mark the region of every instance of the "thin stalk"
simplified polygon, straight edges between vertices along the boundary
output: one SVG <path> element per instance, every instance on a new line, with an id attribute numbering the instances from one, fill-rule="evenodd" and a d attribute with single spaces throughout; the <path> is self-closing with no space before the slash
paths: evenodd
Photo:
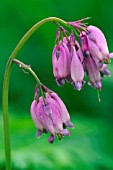
<path id="1" fill-rule="evenodd" d="M 101 102 L 100 94 L 99 90 L 97 90 L 98 102 Z"/>
<path id="2" fill-rule="evenodd" d="M 45 106 L 46 104 L 46 103 L 44 95 L 42 88 L 41 82 L 40 81 L 38 77 L 35 73 L 31 68 L 29 65 L 27 65 L 20 61 L 16 59 L 13 59 L 13 62 L 19 65 L 20 68 L 24 69 L 29 71 L 35 79 L 39 88 L 41 95 L 43 99 Z"/>
<path id="3" fill-rule="evenodd" d="M 58 22 L 53 22 L 58 26 L 56 27 L 60 28 L 66 38 L 68 42 L 70 41 L 66 33 L 66 30 L 61 26 L 60 25 Z"/>
<path id="4" fill-rule="evenodd" d="M 44 24 L 51 21 L 54 22 L 59 22 L 66 26 L 66 25 L 69 26 L 66 24 L 68 23 L 63 20 L 59 18 L 54 17 L 51 17 L 44 19 L 37 23 L 25 34 L 17 45 L 16 47 L 9 58 L 8 62 L 7 63 L 5 72 L 4 77 L 3 86 L 2 103 L 3 111 L 3 115 L 4 131 L 5 148 L 6 165 L 6 170 L 11 170 L 11 157 L 10 140 L 9 124 L 8 107 L 8 94 L 9 84 L 9 80 L 12 64 L 14 58 L 16 58 L 16 56 L 22 47 L 25 43 L 36 30 Z"/>

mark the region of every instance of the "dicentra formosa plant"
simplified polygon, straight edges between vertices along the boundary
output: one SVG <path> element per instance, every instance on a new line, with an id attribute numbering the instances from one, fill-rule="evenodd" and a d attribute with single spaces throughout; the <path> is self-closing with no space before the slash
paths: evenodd
<path id="1" fill-rule="evenodd" d="M 102 87 L 102 79 L 105 75 L 110 77 L 110 72 L 107 68 L 107 66 L 110 62 L 110 58 L 113 58 L 113 53 L 110 54 L 108 48 L 106 40 L 104 35 L 100 29 L 93 25 L 88 26 L 84 21 L 90 18 L 83 19 L 73 22 L 67 22 L 59 18 L 54 17 L 50 17 L 40 21 L 36 24 L 25 34 L 16 47 L 9 58 L 8 62 L 7 62 L 3 85 L 3 106 L 4 128 L 5 143 L 6 165 L 6 169 L 9 170 L 11 169 L 10 143 L 9 125 L 8 114 L 8 94 L 9 78 L 12 64 L 14 63 L 18 64 L 20 68 L 27 70 L 31 73 L 36 80 L 37 86 L 36 84 L 34 101 L 32 102 L 30 112 L 31 112 L 31 116 L 33 120 L 38 131 L 36 135 L 38 137 L 43 133 L 49 133 L 51 134 L 48 140 L 52 144 L 56 136 L 60 139 L 66 135 L 69 136 L 70 132 L 65 128 L 69 127 L 73 128 L 75 126 L 71 123 L 69 114 L 65 105 L 58 95 L 54 92 L 43 85 L 37 76 L 31 68 L 31 67 L 16 59 L 17 54 L 24 44 L 37 29 L 45 23 L 50 21 L 56 24 L 57 28 L 55 46 L 53 50 L 52 57 L 53 73 L 55 78 L 58 85 L 63 85 L 67 82 L 72 84 L 76 90 L 80 91 L 83 87 L 85 83 L 84 78 L 85 72 L 89 80 L 88 84 L 93 87 L 99 91 Z"/>

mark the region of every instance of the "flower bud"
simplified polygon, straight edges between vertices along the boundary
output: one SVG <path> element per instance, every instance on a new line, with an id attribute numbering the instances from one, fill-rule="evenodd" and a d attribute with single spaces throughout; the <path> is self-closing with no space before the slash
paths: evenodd
<path id="1" fill-rule="evenodd" d="M 81 90 L 83 88 L 84 82 L 83 80 L 84 76 L 84 69 L 82 64 L 80 60 L 74 47 L 73 48 L 73 52 L 71 66 L 71 77 L 73 81 L 74 88 L 77 90 Z"/>
<path id="2" fill-rule="evenodd" d="M 71 55 L 69 51 L 68 47 L 66 43 L 63 43 L 63 48 L 64 46 L 66 54 L 67 58 L 67 64 L 68 62 L 67 67 L 67 78 L 70 74 L 70 70 L 71 60 Z"/>
<path id="3" fill-rule="evenodd" d="M 53 92 L 52 94 L 51 92 L 51 96 L 59 105 L 61 110 L 62 122 L 63 122 L 65 126 L 73 128 L 74 127 L 72 123 L 70 121 L 70 117 L 66 107 L 62 100 L 61 100 L 57 94 Z"/>
<path id="4" fill-rule="evenodd" d="M 76 51 L 79 58 L 82 64 L 83 64 L 84 59 L 82 50 L 78 42 L 76 41 L 75 40 L 76 49 L 77 47 Z"/>
<path id="5" fill-rule="evenodd" d="M 41 131 L 43 131 L 44 127 L 43 126 L 39 121 L 39 119 L 38 119 L 36 114 L 37 110 L 37 102 L 38 101 L 34 100 L 31 105 L 30 111 L 31 115 L 32 118 L 37 128 Z"/>
<path id="6" fill-rule="evenodd" d="M 89 33 L 87 34 L 89 47 L 91 53 L 93 58 L 96 57 L 100 60 L 107 60 L 105 61 L 109 62 L 109 52 L 106 40 L 104 35 L 100 29 L 96 27 L 91 25 L 92 26 L 88 26 L 87 29 Z"/>
<path id="7" fill-rule="evenodd" d="M 102 86 L 100 73 L 95 62 L 91 56 L 87 56 L 89 57 L 85 58 L 85 67 L 87 75 L 90 81 L 88 84 L 100 90 L 101 90 L 101 88 Z"/>
<path id="8" fill-rule="evenodd" d="M 62 46 L 63 45 L 56 45 L 54 48 L 52 55 L 53 72 L 54 75 L 59 86 L 60 85 L 64 85 L 65 83 L 65 79 L 68 77 L 69 73 L 69 68 L 68 66 L 69 62 L 68 64 L 67 52 L 65 48 L 67 48 Z"/>
<path id="9" fill-rule="evenodd" d="M 82 49 L 84 57 L 88 57 L 90 54 L 89 49 L 88 40 L 85 32 L 82 32 L 82 34 L 80 34 L 80 40 L 82 45 Z"/>

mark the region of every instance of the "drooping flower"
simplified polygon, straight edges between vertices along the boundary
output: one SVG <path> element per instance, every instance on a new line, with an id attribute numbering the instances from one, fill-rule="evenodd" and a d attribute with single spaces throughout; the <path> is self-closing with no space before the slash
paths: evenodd
<path id="1" fill-rule="evenodd" d="M 46 90 L 48 90 L 48 92 L 46 92 L 46 96 L 45 100 L 46 104 L 44 102 L 42 97 L 40 97 L 38 102 L 35 100 L 32 102 L 30 111 L 31 113 L 32 118 L 37 128 L 38 128 L 37 137 L 41 137 L 39 136 L 42 135 L 40 134 L 49 132 L 51 135 L 48 139 L 48 140 L 52 144 L 56 136 L 60 139 L 66 135 L 69 136 L 70 134 L 70 133 L 66 128 L 66 127 L 70 127 L 73 128 L 73 124 L 70 121 L 70 117 L 65 105 L 64 104 L 62 100 L 60 99 L 56 93 L 49 91 L 49 89 L 46 88 Z"/>
<path id="2" fill-rule="evenodd" d="M 41 131 L 43 131 L 44 130 L 43 126 L 37 118 L 36 111 L 37 113 L 37 102 L 38 101 L 34 100 L 31 105 L 30 111 L 31 113 L 32 118 L 37 128 Z"/>
<path id="3" fill-rule="evenodd" d="M 102 86 L 101 80 L 101 76 L 98 68 L 97 65 L 92 56 L 92 52 L 91 54 L 88 41 L 87 35 L 83 33 L 81 36 L 81 40 L 82 48 L 84 56 L 84 62 L 85 70 L 89 79 L 89 83 L 88 84 L 95 88 L 99 89 L 100 91 Z"/>
<path id="4" fill-rule="evenodd" d="M 73 84 L 75 89 L 80 90 L 83 88 L 84 82 L 83 80 L 84 76 L 84 69 L 82 64 L 80 60 L 74 47 L 73 48 L 73 52 L 71 66 L 71 77 L 73 81 Z"/>
<path id="5" fill-rule="evenodd" d="M 68 64 L 69 64 L 68 62 L 67 51 L 65 50 L 69 50 L 61 44 L 62 45 L 56 45 L 53 50 L 52 57 L 53 73 L 55 77 L 58 84 L 59 85 L 64 85 L 65 83 L 66 78 L 69 76 L 70 72 Z"/>
<path id="6" fill-rule="evenodd" d="M 110 55 L 108 48 L 106 40 L 104 35 L 100 29 L 94 26 L 88 26 L 87 28 L 87 32 L 85 32 L 83 31 L 80 35 L 80 37 L 87 37 L 88 49 L 97 66 L 99 68 L 101 68 L 104 63 L 108 64 L 110 62 L 110 58 L 112 58 L 113 54 L 112 56 L 112 52 Z"/>
<path id="7" fill-rule="evenodd" d="M 67 127 L 69 127 L 73 128 L 73 125 L 70 121 L 70 116 L 66 107 L 62 100 L 61 100 L 57 94 L 53 92 L 52 94 L 51 92 L 51 97 L 58 103 L 61 109 L 61 115 L 63 124 Z"/>
<path id="8" fill-rule="evenodd" d="M 58 83 L 61 84 L 65 84 L 65 82 L 69 82 L 73 85 L 76 90 L 80 90 L 83 88 L 84 84 L 85 81 L 83 80 L 85 71 L 89 79 L 89 83 L 88 84 L 100 90 L 101 90 L 102 86 L 102 82 L 101 82 L 103 75 L 111 76 L 110 75 L 110 73 L 106 66 L 110 63 L 110 58 L 113 58 L 113 53 L 109 53 L 109 52 L 105 36 L 104 35 L 100 29 L 94 26 L 87 26 L 87 23 L 84 23 L 85 20 L 89 19 L 89 17 L 73 22 L 67 22 L 70 26 L 80 33 L 81 34 L 77 37 L 80 38 L 81 45 L 77 42 L 73 31 L 69 36 L 67 36 L 67 32 L 63 27 L 59 27 L 56 38 L 57 38 L 57 48 L 61 46 L 65 52 L 60 54 L 62 55 L 60 56 L 63 56 L 61 60 L 59 60 L 60 64 L 58 65 L 60 66 L 61 62 L 64 67 L 59 67 L 56 63 L 59 72 L 62 70 L 63 75 L 59 77 L 60 73 L 57 77 L 55 73 L 54 75 Z M 53 56 L 53 62 L 54 60 L 56 54 L 57 57 L 57 55 L 56 51 Z M 62 30 L 64 36 L 62 38 L 60 30 L 61 31 Z M 53 63 L 53 69 L 55 65 L 54 61 Z"/>
<path id="9" fill-rule="evenodd" d="M 72 84 L 73 84 L 75 89 L 80 91 L 83 87 L 85 82 L 83 79 L 84 79 L 84 67 L 83 63 L 84 59 L 83 55 L 82 50 L 79 44 L 75 39 L 74 35 L 72 36 L 70 37 L 72 37 L 72 41 L 74 41 L 70 44 L 72 44 L 71 47 L 71 53 L 72 57 L 71 66 L 71 72 Z M 71 39 L 70 40 L 71 42 Z"/>
<path id="10" fill-rule="evenodd" d="M 83 80 L 84 76 L 83 60 L 83 56 L 81 48 L 79 44 L 75 39 L 73 32 L 71 35 L 67 37 L 63 37 L 63 38 L 60 42 L 59 40 L 59 45 L 55 46 L 52 57 L 53 69 L 54 76 L 56 77 L 57 81 L 60 85 L 65 83 L 65 81 L 69 82 L 75 86 L 73 87 L 77 90 L 81 90 L 83 88 L 84 82 Z M 56 59 L 57 54 L 56 51 L 58 51 L 58 47 L 59 47 L 63 48 L 63 52 L 61 54 L 61 60 Z M 65 74 L 62 72 L 63 73 L 62 76 L 59 76 L 58 71 L 59 73 L 63 70 L 65 73 Z M 64 66 L 62 68 L 60 65 L 60 64 Z"/>
<path id="11" fill-rule="evenodd" d="M 76 41 L 75 40 L 76 50 L 77 54 L 82 64 L 83 64 L 84 59 L 82 50 L 80 44 Z"/>
<path id="12" fill-rule="evenodd" d="M 64 48 L 66 53 L 67 61 L 68 65 L 67 63 L 67 68 L 68 76 L 66 78 L 67 80 L 70 75 L 70 73 L 71 59 L 72 59 L 69 49 L 69 43 L 70 42 L 66 43 L 63 42 L 62 44 Z"/>
<path id="13" fill-rule="evenodd" d="M 88 33 L 87 35 L 89 44 L 89 48 L 91 52 L 93 57 L 96 57 L 101 60 L 105 60 L 108 64 L 109 62 L 109 52 L 106 39 L 104 35 L 100 29 L 95 26 L 91 26 L 93 25 L 87 27 Z"/>
<path id="14" fill-rule="evenodd" d="M 99 71 L 95 62 L 91 56 L 87 56 L 89 57 L 85 58 L 85 62 L 84 60 L 85 64 L 85 66 L 86 72 L 90 82 L 89 81 L 89 85 L 94 86 L 92 87 L 99 89 L 97 90 L 101 90 L 102 86 L 101 80 L 101 76 Z"/>

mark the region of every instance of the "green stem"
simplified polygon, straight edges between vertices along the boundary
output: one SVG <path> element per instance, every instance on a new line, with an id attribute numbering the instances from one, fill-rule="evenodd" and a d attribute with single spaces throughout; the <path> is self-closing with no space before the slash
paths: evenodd
<path id="1" fill-rule="evenodd" d="M 44 24 L 51 21 L 54 22 L 59 22 L 63 24 L 63 25 L 67 25 L 68 26 L 67 24 L 68 23 L 63 20 L 59 18 L 54 17 L 51 17 L 44 19 L 34 25 L 23 37 L 17 45 L 16 47 L 9 58 L 8 62 L 7 63 L 5 72 L 4 76 L 3 87 L 2 101 L 3 113 L 4 131 L 5 148 L 6 165 L 6 170 L 11 170 L 11 158 L 10 143 L 10 139 L 9 124 L 8 107 L 8 96 L 9 80 L 10 75 L 13 59 L 15 58 L 19 51 L 22 47 L 24 44 L 37 29 Z"/>
<path id="2" fill-rule="evenodd" d="M 19 67 L 27 70 L 32 74 L 36 81 L 40 91 L 42 97 L 45 105 L 46 103 L 44 95 L 42 88 L 41 82 L 40 81 L 38 77 L 35 73 L 31 68 L 29 65 L 27 65 L 20 61 L 16 59 L 13 59 L 13 62 L 19 65 Z"/>

